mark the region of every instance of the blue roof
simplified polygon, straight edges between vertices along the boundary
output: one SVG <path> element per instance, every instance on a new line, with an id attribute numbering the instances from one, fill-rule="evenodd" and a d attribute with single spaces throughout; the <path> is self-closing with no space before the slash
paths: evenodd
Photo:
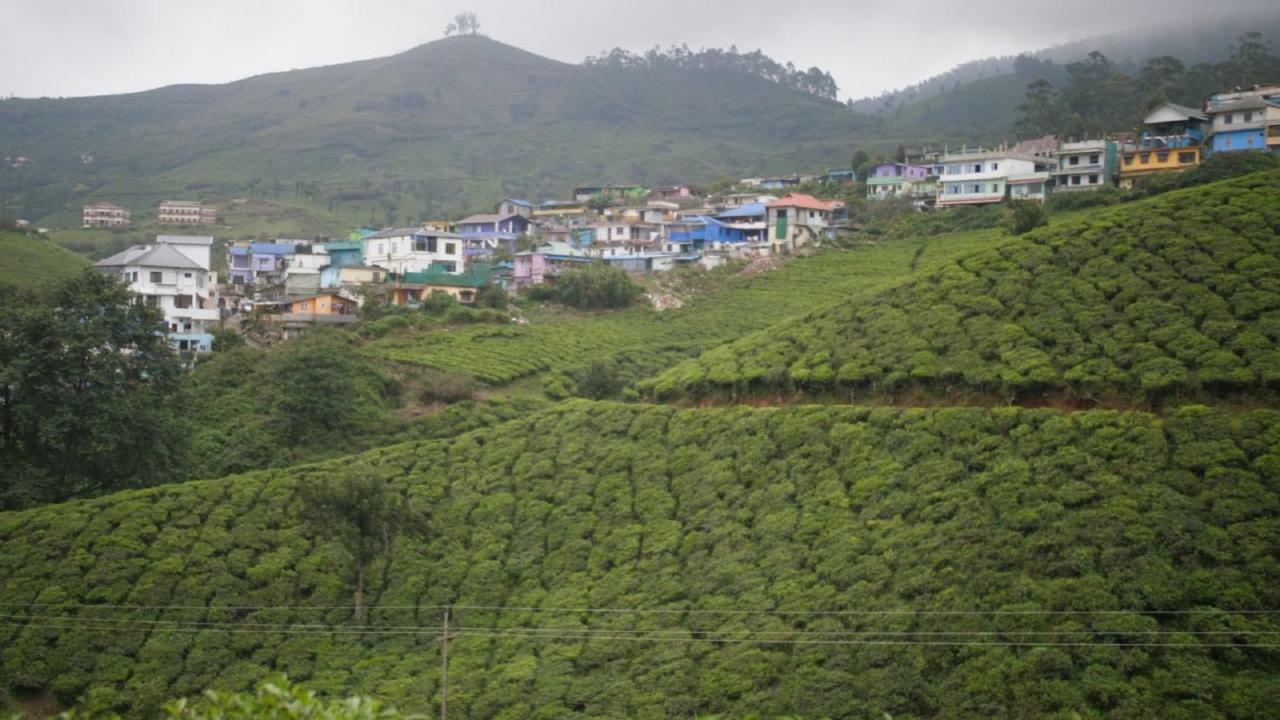
<path id="1" fill-rule="evenodd" d="M 296 249 L 294 245 L 273 243 L 251 243 L 250 248 L 253 253 L 258 254 L 283 255 L 296 253 Z"/>
<path id="2" fill-rule="evenodd" d="M 763 203 L 749 203 L 728 211 L 719 214 L 717 217 L 727 217 L 731 218 L 761 216 L 766 213 L 766 205 Z"/>

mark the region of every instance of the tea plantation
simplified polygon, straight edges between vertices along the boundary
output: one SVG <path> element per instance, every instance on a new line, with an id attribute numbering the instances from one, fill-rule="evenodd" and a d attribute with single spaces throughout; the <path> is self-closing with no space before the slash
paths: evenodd
<path id="1" fill-rule="evenodd" d="M 64 702 L 148 716 L 165 699 L 210 687 L 243 691 L 276 670 L 327 694 L 371 694 L 408 711 L 431 712 L 438 699 L 443 606 L 451 606 L 449 713 L 456 718 L 724 717 L 1064 717 L 1262 718 L 1280 715 L 1280 412 L 1227 413 L 1194 405 L 1159 418 L 1138 412 L 824 407 L 699 409 L 570 401 L 536 415 L 455 438 L 394 446 L 340 461 L 162 487 L 0 516 L 0 682 L 14 694 L 51 693 Z M 354 472 L 378 477 L 428 518 L 370 573 L 365 625 L 354 625 L 348 565 L 337 547 L 300 521 L 300 486 Z"/>
<path id="2" fill-rule="evenodd" d="M 1129 403 L 1159 402 L 1175 396 L 1212 398 L 1242 393 L 1269 396 L 1280 377 L 1280 172 L 1271 171 L 1098 212 L 1079 222 L 1052 225 L 1011 243 L 961 258 L 922 277 L 867 299 L 857 298 L 712 350 L 665 373 L 646 386 L 659 399 L 767 393 L 831 394 L 848 399 L 913 390 L 942 394 L 963 390 L 1026 403 L 1048 392 L 1091 401 L 1113 397 Z"/>

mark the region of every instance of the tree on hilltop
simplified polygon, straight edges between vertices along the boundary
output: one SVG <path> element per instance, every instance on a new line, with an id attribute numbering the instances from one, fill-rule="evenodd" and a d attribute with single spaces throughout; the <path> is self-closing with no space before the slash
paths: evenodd
<path id="1" fill-rule="evenodd" d="M 445 35 L 447 37 L 452 36 L 479 35 L 480 24 L 476 12 L 465 11 L 457 14 L 452 22 L 446 26 Z"/>

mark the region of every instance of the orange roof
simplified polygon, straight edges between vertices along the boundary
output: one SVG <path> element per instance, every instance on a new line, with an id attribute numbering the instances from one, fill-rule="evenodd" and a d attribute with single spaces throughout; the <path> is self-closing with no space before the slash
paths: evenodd
<path id="1" fill-rule="evenodd" d="M 844 206 L 844 202 L 820 200 L 810 195 L 801 193 L 790 193 L 782 198 L 768 203 L 768 207 L 793 207 L 812 210 L 831 211 Z"/>

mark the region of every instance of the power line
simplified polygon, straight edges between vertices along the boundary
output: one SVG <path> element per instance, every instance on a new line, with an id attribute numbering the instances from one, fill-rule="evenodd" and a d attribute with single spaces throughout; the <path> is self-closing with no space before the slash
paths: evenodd
<path id="1" fill-rule="evenodd" d="M 976 610 L 929 610 L 895 609 L 859 610 L 783 609 L 639 608 L 510 606 L 452 604 L 448 605 L 380 605 L 369 610 L 465 610 L 485 612 L 534 612 L 599 614 L 743 615 L 886 616 L 999 616 L 1112 615 L 1280 615 L 1278 609 L 1228 609 L 1216 608 L 1169 610 L 1147 609 Z M 258 611 L 281 610 L 312 611 L 353 610 L 355 605 L 161 605 L 50 603 L 0 603 L 0 608 L 45 608 L 167 611 L 171 610 L 230 611 Z"/>
<path id="2" fill-rule="evenodd" d="M 515 630 L 458 631 L 450 630 L 450 638 L 465 637 L 562 641 L 593 641 L 692 643 L 731 644 L 870 646 L 990 646 L 1013 647 L 1130 647 L 1204 649 L 1280 649 L 1280 643 L 1193 643 L 1146 641 L 1131 642 L 1071 641 L 1037 641 L 902 639 L 828 639 L 669 637 L 596 633 L 532 633 Z M 278 630 L 247 628 L 162 628 L 163 632 L 201 633 L 206 632 L 249 633 L 269 633 L 293 635 L 439 635 L 437 630 L 428 629 L 389 631 L 369 631 L 334 628 L 329 630 Z M 0 627 L 102 631 L 121 631 L 119 626 L 101 626 L 0 623 Z"/>
<path id="3" fill-rule="evenodd" d="M 920 636 L 1049 635 L 1068 636 L 1177 634 L 1195 636 L 1250 636 L 1280 635 L 1280 629 L 1266 630 L 1185 630 L 1165 628 L 1152 629 L 1032 630 L 822 630 L 797 629 L 777 630 L 675 628 L 644 629 L 599 627 L 497 627 L 455 626 L 453 630 L 459 632 L 489 632 L 516 631 L 532 633 L 597 633 L 644 635 L 681 635 L 701 633 L 719 635 L 766 636 L 870 637 L 883 636 Z M 26 625 L 38 627 L 52 622 L 86 625 L 106 625 L 110 627 L 138 626 L 162 631 L 172 629 L 208 629 L 241 628 L 264 632 L 401 632 L 437 633 L 437 628 L 427 625 L 347 625 L 245 621 L 210 621 L 91 617 L 56 615 L 0 615 L 0 620 L 27 620 Z M 8 625 L 21 627 L 22 623 L 12 623 Z"/>

